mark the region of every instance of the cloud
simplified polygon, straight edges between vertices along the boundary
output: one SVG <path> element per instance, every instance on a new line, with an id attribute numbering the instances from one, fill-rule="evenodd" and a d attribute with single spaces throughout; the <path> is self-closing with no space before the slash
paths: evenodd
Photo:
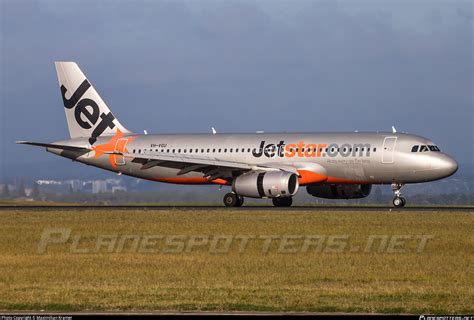
<path id="1" fill-rule="evenodd" d="M 144 127 L 150 132 L 207 132 L 212 124 L 222 131 L 282 131 L 389 130 L 392 124 L 401 130 L 429 136 L 461 161 L 473 162 L 472 149 L 452 142 L 453 135 L 473 142 L 473 45 L 472 4 L 467 1 L 437 2 L 429 1 L 358 1 L 356 5 L 349 1 L 313 1 L 279 2 L 261 1 L 70 1 L 66 7 L 59 1 L 1 1 L 2 127 L 1 147 L 3 164 L 18 161 L 31 162 L 32 150 L 13 145 L 12 140 L 29 138 L 48 142 L 66 137 L 67 130 L 52 62 L 56 60 L 76 60 L 126 127 L 141 131 Z M 41 153 L 39 159 L 50 159 Z"/>

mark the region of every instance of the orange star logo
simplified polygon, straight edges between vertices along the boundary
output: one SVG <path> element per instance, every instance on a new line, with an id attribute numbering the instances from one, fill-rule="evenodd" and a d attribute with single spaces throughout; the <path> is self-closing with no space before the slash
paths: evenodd
<path id="1" fill-rule="evenodd" d="M 110 163 L 113 169 L 117 170 L 117 157 L 120 157 L 120 155 L 112 154 L 114 152 L 126 153 L 130 152 L 126 148 L 127 144 L 135 139 L 135 137 L 124 137 L 124 134 L 118 128 L 115 135 L 111 137 L 109 141 L 103 144 L 95 146 L 92 146 L 92 148 L 95 152 L 95 157 L 96 159 L 105 154 L 108 154 Z"/>

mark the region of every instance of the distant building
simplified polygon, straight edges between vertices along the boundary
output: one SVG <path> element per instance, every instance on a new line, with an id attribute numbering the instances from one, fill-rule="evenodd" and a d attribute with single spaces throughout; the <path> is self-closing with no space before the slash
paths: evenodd
<path id="1" fill-rule="evenodd" d="M 92 181 L 92 193 L 97 194 L 95 193 L 100 193 L 107 192 L 107 181 L 103 180 L 94 180 L 96 181 Z"/>
<path id="2" fill-rule="evenodd" d="M 121 186 L 113 186 L 111 190 L 113 192 L 111 193 L 120 192 L 125 192 L 128 190 L 125 187 Z"/>

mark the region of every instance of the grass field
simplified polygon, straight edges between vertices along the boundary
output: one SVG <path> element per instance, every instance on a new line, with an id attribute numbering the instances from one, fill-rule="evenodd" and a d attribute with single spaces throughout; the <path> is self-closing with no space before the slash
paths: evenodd
<path id="1" fill-rule="evenodd" d="M 317 210 L 299 211 L 249 211 L 221 209 L 202 211 L 161 210 L 91 211 L 85 210 L 58 211 L 0 211 L 0 310 L 40 310 L 61 311 L 94 310 L 225 310 L 411 313 L 474 313 L 474 213 L 440 212 L 326 212 Z M 428 239 L 422 249 L 418 237 Z"/>

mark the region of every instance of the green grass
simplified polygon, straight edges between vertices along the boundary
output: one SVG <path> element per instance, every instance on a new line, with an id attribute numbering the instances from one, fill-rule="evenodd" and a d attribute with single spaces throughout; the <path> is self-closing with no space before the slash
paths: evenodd
<path id="1" fill-rule="evenodd" d="M 55 311 L 98 310 L 310 311 L 323 312 L 438 313 L 474 313 L 474 213 L 434 212 L 326 212 L 315 209 L 306 211 L 249 211 L 220 209 L 205 211 L 160 210 L 92 211 L 72 209 L 62 212 L 14 210 L 0 212 L 0 310 L 46 310 Z M 416 253 L 417 243 L 411 240 L 406 242 L 407 253 L 397 253 L 370 251 L 316 252 L 278 253 L 278 242 L 272 244 L 267 254 L 262 253 L 262 240 L 251 241 L 245 251 L 239 253 L 238 246 L 233 244 L 227 254 L 208 253 L 209 246 L 202 246 L 190 252 L 174 253 L 162 253 L 163 241 L 158 241 L 156 253 L 135 252 L 128 247 L 122 252 L 109 253 L 104 249 L 94 252 L 98 234 L 111 235 L 180 235 L 184 236 L 201 235 L 215 236 L 220 235 L 303 235 L 348 236 L 350 246 L 364 248 L 370 235 L 406 235 L 410 236 L 433 235 L 423 252 Z M 67 243 L 50 245 L 45 254 L 38 254 L 38 243 L 45 228 L 68 228 L 73 232 Z M 91 251 L 83 254 L 70 252 L 73 236 L 81 236 L 79 247 Z M 302 241 L 296 241 L 295 247 L 300 247 Z"/>

